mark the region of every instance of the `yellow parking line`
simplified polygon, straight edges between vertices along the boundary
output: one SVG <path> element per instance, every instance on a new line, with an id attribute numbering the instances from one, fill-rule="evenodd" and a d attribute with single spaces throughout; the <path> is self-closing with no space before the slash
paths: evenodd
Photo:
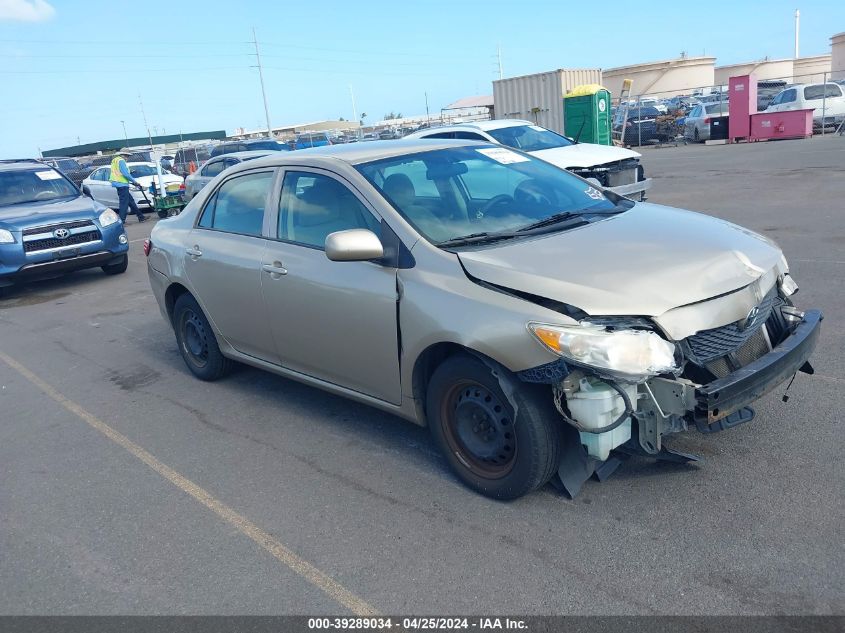
<path id="1" fill-rule="evenodd" d="M 11 357 L 0 351 L 0 359 L 56 402 L 133 455 L 167 480 L 218 515 L 267 551 L 286 566 L 355 614 L 361 616 L 380 615 L 375 608 L 307 561 L 297 555 L 268 533 L 220 501 L 196 484 L 161 462 L 148 452 L 80 406 L 60 393 L 50 385 Z"/>

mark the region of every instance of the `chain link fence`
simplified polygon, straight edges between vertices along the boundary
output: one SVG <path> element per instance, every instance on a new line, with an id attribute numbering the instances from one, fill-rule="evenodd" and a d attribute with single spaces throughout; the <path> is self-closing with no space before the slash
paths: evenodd
<path id="1" fill-rule="evenodd" d="M 673 145 L 728 139 L 729 96 L 727 84 L 642 94 L 625 98 L 615 97 L 612 101 L 612 114 L 611 125 L 614 142 L 626 146 Z M 845 134 L 845 71 L 834 72 L 822 72 L 778 78 L 757 78 L 757 95 L 756 112 L 774 112 L 804 109 L 813 109 L 813 135 Z"/>

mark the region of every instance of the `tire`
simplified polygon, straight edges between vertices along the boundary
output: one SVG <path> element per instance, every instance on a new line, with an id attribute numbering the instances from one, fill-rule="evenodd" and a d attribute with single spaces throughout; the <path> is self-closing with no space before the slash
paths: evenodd
<path id="1" fill-rule="evenodd" d="M 700 141 L 699 132 L 697 126 L 694 129 L 694 135 L 693 133 L 694 141 L 697 143 L 702 141 Z"/>
<path id="2" fill-rule="evenodd" d="M 426 398 L 428 424 L 434 440 L 455 473 L 467 486 L 484 495 L 499 500 L 516 499 L 540 487 L 548 482 L 559 466 L 562 440 L 561 421 L 553 407 L 551 394 L 541 386 L 522 384 L 505 369 L 498 367 L 495 371 L 479 358 L 464 354 L 448 358 L 435 371 L 429 383 Z M 502 386 L 511 393 L 518 410 L 517 415 Z"/>
<path id="3" fill-rule="evenodd" d="M 115 264 L 105 265 L 101 267 L 103 272 L 108 275 L 115 275 L 125 273 L 128 267 L 128 256 L 124 255 L 123 259 L 119 263 Z"/>
<path id="4" fill-rule="evenodd" d="M 198 303 L 191 294 L 185 293 L 180 296 L 175 303 L 173 317 L 173 325 L 180 353 L 189 369 L 197 378 L 206 381 L 213 381 L 223 377 L 230 371 L 232 364 L 231 360 L 222 355 L 213 330 Z"/>
<path id="5" fill-rule="evenodd" d="M 158 210 L 157 213 L 158 217 L 162 219 L 167 218 L 169 214 L 168 213 L 167 211 L 163 210 Z"/>

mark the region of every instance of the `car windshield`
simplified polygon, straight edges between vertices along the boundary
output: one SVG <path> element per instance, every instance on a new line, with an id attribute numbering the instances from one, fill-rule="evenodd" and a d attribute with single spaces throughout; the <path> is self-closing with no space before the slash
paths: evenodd
<path id="1" fill-rule="evenodd" d="M 157 175 L 157 171 L 155 167 L 150 165 L 130 165 L 129 170 L 133 178 L 152 176 Z M 162 170 L 163 174 L 167 171 Z"/>
<path id="2" fill-rule="evenodd" d="M 65 159 L 57 161 L 57 166 L 60 170 L 65 171 L 73 171 L 82 169 L 81 165 L 74 159 Z"/>
<path id="3" fill-rule="evenodd" d="M 48 201 L 60 198 L 75 197 L 80 195 L 73 185 L 55 169 L 44 169 L 42 170 L 20 170 L 0 172 L 0 206 L 7 206 L 24 203 Z"/>
<path id="4" fill-rule="evenodd" d="M 528 152 L 573 145 L 572 141 L 556 133 L 541 127 L 532 125 L 523 125 L 496 129 L 487 131 L 491 136 L 504 145 Z"/>
<path id="5" fill-rule="evenodd" d="M 606 194 L 573 175 L 546 162 L 499 146 L 459 147 L 430 151 L 375 161 L 357 166 L 361 174 L 379 190 L 398 212 L 402 215 L 430 241 L 437 244 L 470 236 L 479 239 L 520 236 L 518 232 L 533 229 L 537 223 L 553 222 L 550 218 L 565 219 L 599 213 L 611 213 L 626 210 L 633 203 L 616 197 L 609 199 Z"/>

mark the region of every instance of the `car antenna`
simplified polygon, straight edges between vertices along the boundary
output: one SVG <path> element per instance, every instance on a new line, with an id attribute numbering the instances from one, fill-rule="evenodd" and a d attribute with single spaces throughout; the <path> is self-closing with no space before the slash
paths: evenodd
<path id="1" fill-rule="evenodd" d="M 579 140 L 582 132 L 586 123 L 586 116 L 582 121 L 582 123 L 578 133 L 574 141 L 577 145 L 579 142 Z"/>

